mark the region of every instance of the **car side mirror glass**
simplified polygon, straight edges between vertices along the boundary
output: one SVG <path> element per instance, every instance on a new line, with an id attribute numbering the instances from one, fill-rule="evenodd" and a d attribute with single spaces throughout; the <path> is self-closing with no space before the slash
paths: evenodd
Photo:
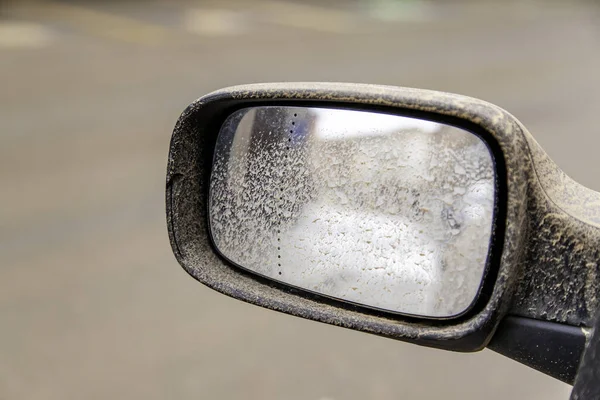
<path id="1" fill-rule="evenodd" d="M 429 318 L 448 318 L 466 313 L 477 299 L 488 264 L 496 201 L 495 169 L 492 155 L 485 141 L 475 134 L 460 128 L 431 121 L 381 113 L 329 108 L 265 106 L 238 109 L 226 119 L 217 138 L 210 181 L 209 204 L 209 227 L 214 245 L 223 257 L 240 267 L 279 282 L 336 299 L 390 312 Z"/>

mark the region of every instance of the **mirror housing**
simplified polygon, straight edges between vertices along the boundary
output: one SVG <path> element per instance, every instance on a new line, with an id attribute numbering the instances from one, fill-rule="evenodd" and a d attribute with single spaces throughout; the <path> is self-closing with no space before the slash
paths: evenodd
<path id="1" fill-rule="evenodd" d="M 237 299 L 292 315 L 427 346 L 449 350 L 469 352 L 483 349 L 491 339 L 499 323 L 506 314 L 575 326 L 590 326 L 600 298 L 598 256 L 600 245 L 600 207 L 589 207 L 600 202 L 600 195 L 573 182 L 555 166 L 519 121 L 497 106 L 468 97 L 424 90 L 355 84 L 321 83 L 281 83 L 238 86 L 213 92 L 192 103 L 179 118 L 172 137 L 168 163 L 166 192 L 167 224 L 172 247 L 178 261 L 189 274 L 207 286 Z M 454 126 L 473 133 L 486 142 L 493 155 L 496 176 L 497 206 L 489 265 L 477 303 L 466 313 L 455 318 L 436 320 L 395 314 L 343 302 L 283 284 L 249 272 L 230 263 L 217 252 L 209 231 L 208 205 L 210 176 L 217 137 L 223 123 L 232 113 L 243 108 L 263 106 L 323 107 L 375 112 L 417 118 Z"/>

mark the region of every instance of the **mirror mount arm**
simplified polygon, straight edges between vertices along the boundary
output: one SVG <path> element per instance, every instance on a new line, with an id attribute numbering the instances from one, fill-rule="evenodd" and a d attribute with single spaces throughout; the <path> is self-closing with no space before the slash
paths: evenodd
<path id="1" fill-rule="evenodd" d="M 508 313 L 538 320 L 545 320 L 573 326 L 593 326 L 600 295 L 600 193 L 585 187 L 574 181 L 558 168 L 530 134 L 525 131 L 532 168 L 528 176 L 527 225 L 526 231 L 525 256 L 515 284 L 515 293 Z"/>
<path id="2" fill-rule="evenodd" d="M 492 350 L 516 361 L 562 381 L 573 386 L 579 363 L 586 343 L 586 334 L 583 328 L 551 322 L 515 316 L 507 316 L 500 324 L 488 347 Z"/>

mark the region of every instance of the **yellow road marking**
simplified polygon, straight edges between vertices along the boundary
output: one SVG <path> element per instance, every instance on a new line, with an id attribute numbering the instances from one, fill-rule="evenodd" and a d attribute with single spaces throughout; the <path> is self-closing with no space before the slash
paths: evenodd
<path id="1" fill-rule="evenodd" d="M 112 14 L 78 5 L 54 2 L 43 2 L 37 4 L 34 9 L 45 19 L 51 19 L 63 21 L 80 30 L 89 33 L 93 35 L 132 43 L 150 45 L 164 43 L 173 33 L 168 29 L 160 25 L 142 21 L 124 16 Z"/>
<path id="2" fill-rule="evenodd" d="M 9 48 L 19 48 L 23 47 L 36 48 L 44 46 L 51 42 L 52 35 L 47 29 L 40 25 L 27 22 L 3 21 L 0 20 L 0 48 L 6 47 Z"/>
<path id="3" fill-rule="evenodd" d="M 242 34 L 246 29 L 246 21 L 240 13 L 234 11 L 222 9 L 189 9 L 185 11 L 184 20 L 184 28 L 189 32 L 202 35 L 213 36 L 224 36 Z"/>
<path id="4" fill-rule="evenodd" d="M 272 1 L 262 1 L 258 3 L 257 7 L 262 14 L 269 22 L 292 27 L 332 33 L 348 33 L 353 30 L 354 22 L 354 15 L 349 12 L 311 5 L 286 2 Z"/>

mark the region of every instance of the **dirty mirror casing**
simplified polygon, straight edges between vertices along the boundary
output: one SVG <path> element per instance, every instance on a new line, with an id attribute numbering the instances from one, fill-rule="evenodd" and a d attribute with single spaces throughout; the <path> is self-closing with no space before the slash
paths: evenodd
<path id="1" fill-rule="evenodd" d="M 472 133 L 455 127 L 425 120 L 361 111 L 305 107 L 254 107 L 237 110 L 226 119 L 217 138 L 210 184 L 209 217 L 212 240 L 221 255 L 238 266 L 279 282 L 332 298 L 390 312 L 429 318 L 448 318 L 466 313 L 477 299 L 488 262 L 495 204 L 495 172 L 491 154 L 485 142 Z"/>

